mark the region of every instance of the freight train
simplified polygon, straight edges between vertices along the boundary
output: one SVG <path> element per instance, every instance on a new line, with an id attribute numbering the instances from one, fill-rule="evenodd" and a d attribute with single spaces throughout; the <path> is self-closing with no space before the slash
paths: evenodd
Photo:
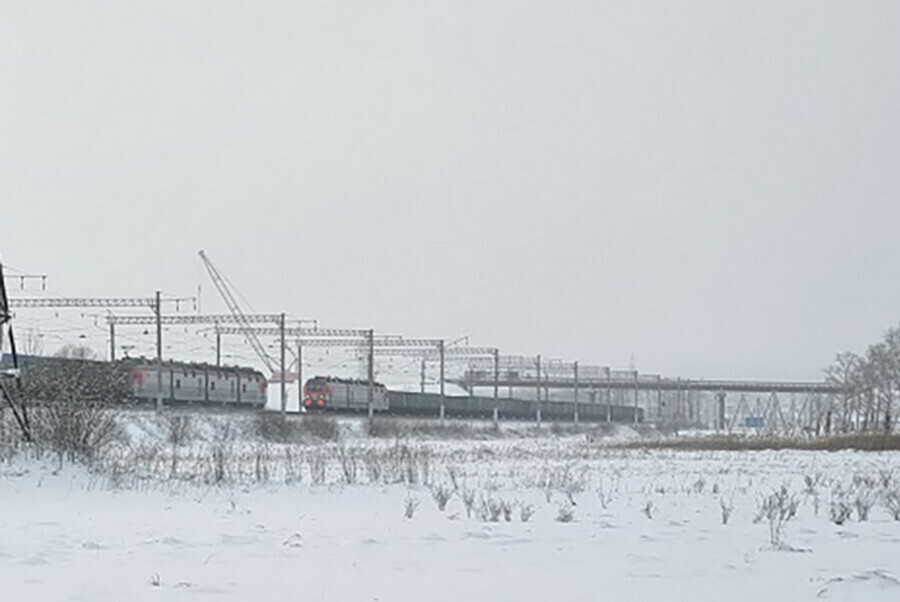
<path id="1" fill-rule="evenodd" d="M 533 400 L 472 396 L 444 396 L 443 403 L 445 416 L 452 418 L 492 418 L 496 409 L 498 419 L 534 420 L 540 408 L 541 420 L 558 421 L 569 421 L 574 419 L 576 408 L 575 403 L 570 401 L 543 401 L 539 403 Z M 349 380 L 326 376 L 317 376 L 308 380 L 303 387 L 303 410 L 309 412 L 363 412 L 368 410 L 368 382 L 363 380 Z M 372 412 L 403 416 L 435 417 L 440 415 L 441 401 L 440 394 L 389 390 L 383 384 L 374 383 Z M 591 422 L 639 422 L 643 420 L 643 410 L 630 406 L 580 402 L 577 407 L 579 420 Z"/>

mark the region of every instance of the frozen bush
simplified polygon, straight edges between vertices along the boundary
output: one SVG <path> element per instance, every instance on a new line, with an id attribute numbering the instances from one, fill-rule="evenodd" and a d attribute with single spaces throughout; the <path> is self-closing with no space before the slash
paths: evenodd
<path id="1" fill-rule="evenodd" d="M 885 508 L 895 521 L 900 521 L 900 488 L 890 490 L 885 493 L 883 501 Z"/>
<path id="2" fill-rule="evenodd" d="M 338 456 L 341 467 L 343 482 L 348 485 L 357 483 L 357 478 L 358 468 L 356 456 L 353 449 L 347 450 L 342 444 L 338 449 Z"/>
<path id="3" fill-rule="evenodd" d="M 404 515 L 407 519 L 411 519 L 419 505 L 419 500 L 408 495 L 404 503 Z"/>
<path id="4" fill-rule="evenodd" d="M 789 492 L 787 486 L 783 485 L 762 499 L 759 504 L 757 520 L 767 519 L 769 527 L 769 538 L 772 545 L 779 548 L 782 544 L 783 528 L 796 514 L 799 504 L 797 497 Z"/>
<path id="5" fill-rule="evenodd" d="M 431 488 L 432 496 L 436 503 L 439 511 L 444 511 L 448 503 L 452 496 L 454 491 L 451 487 L 443 485 L 436 485 Z"/>
<path id="6" fill-rule="evenodd" d="M 475 499 L 476 494 L 474 490 L 466 489 L 464 488 L 461 495 L 467 515 L 467 517 L 471 518 L 474 507 Z"/>
<path id="7" fill-rule="evenodd" d="M 302 434 L 307 435 L 313 438 L 326 441 L 336 441 L 339 436 L 339 426 L 335 419 L 331 417 L 313 414 L 307 414 L 302 416 L 299 429 Z"/>
<path id="8" fill-rule="evenodd" d="M 574 509 L 571 505 L 567 504 L 561 504 L 558 509 L 556 520 L 557 522 L 566 523 L 571 523 L 574 519 Z"/>
<path id="9" fill-rule="evenodd" d="M 857 517 L 858 521 L 863 522 L 868 520 L 869 515 L 871 508 L 875 505 L 876 498 L 872 491 L 868 489 L 861 489 L 857 491 L 854 501 L 854 506 L 857 512 Z"/>
<path id="10" fill-rule="evenodd" d="M 534 506 L 528 504 L 524 504 L 520 506 L 520 510 L 519 514 L 521 522 L 528 522 L 535 512 Z"/>
<path id="11" fill-rule="evenodd" d="M 852 511 L 852 507 L 847 498 L 847 494 L 839 487 L 835 487 L 832 491 L 832 497 L 829 512 L 829 517 L 832 522 L 837 525 L 843 525 L 851 517 Z"/>
<path id="12" fill-rule="evenodd" d="M 723 525 L 727 525 L 733 512 L 734 508 L 733 499 L 727 501 L 723 498 L 720 498 L 721 519 Z"/>
<path id="13" fill-rule="evenodd" d="M 503 506 L 501 502 L 490 497 L 486 498 L 482 497 L 477 510 L 477 517 L 483 522 L 499 522 L 501 515 L 503 512 Z"/>

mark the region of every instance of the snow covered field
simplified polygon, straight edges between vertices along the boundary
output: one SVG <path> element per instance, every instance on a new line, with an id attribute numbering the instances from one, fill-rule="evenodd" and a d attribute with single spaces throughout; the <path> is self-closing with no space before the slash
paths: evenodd
<path id="1" fill-rule="evenodd" d="M 889 514 L 889 494 L 900 486 L 897 453 L 723 452 L 620 451 L 582 436 L 512 436 L 487 440 L 371 439 L 344 425 L 339 441 L 290 445 L 223 435 L 222 424 L 193 429 L 191 438 L 174 446 L 147 424 L 132 428 L 132 444 L 109 454 L 92 470 L 19 451 L 0 462 L 0 585 L 5 598 L 20 594 L 30 600 L 166 600 L 189 599 L 258 600 L 731 600 L 900 600 L 900 523 Z M 758 516 L 763 501 L 784 485 L 798 507 L 773 544 L 768 518 Z M 830 519 L 843 503 L 853 514 L 840 526 Z M 858 505 L 872 504 L 868 520 L 860 521 Z M 450 496 L 443 511 L 437 506 L 442 493 Z"/>

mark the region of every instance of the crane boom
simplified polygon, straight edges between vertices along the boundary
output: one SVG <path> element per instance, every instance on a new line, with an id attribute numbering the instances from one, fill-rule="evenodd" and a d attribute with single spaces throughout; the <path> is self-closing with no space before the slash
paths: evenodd
<path id="1" fill-rule="evenodd" d="M 254 351 L 271 373 L 277 372 L 272 359 L 266 352 L 254 331 L 250 326 L 250 321 L 241 309 L 220 272 L 206 255 L 204 251 L 200 250 L 199 255 L 212 280 L 238 325 L 242 335 L 246 337 Z"/>

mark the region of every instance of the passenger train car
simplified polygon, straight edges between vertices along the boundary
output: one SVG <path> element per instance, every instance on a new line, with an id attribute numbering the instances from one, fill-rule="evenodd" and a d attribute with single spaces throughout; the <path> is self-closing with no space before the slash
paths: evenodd
<path id="1" fill-rule="evenodd" d="M 132 393 L 135 400 L 155 403 L 158 398 L 163 404 L 178 403 L 204 403 L 263 408 L 267 399 L 267 379 L 262 373 L 251 368 L 231 366 L 218 366 L 196 363 L 164 362 L 160 371 L 153 360 L 120 360 L 119 365 L 129 373 Z"/>
<path id="2" fill-rule="evenodd" d="M 305 383 L 303 390 L 303 408 L 308 411 L 315 410 L 331 410 L 368 411 L 368 381 L 316 376 Z M 373 390 L 372 409 L 379 412 L 388 410 L 388 398 L 386 386 L 375 382 Z"/>

